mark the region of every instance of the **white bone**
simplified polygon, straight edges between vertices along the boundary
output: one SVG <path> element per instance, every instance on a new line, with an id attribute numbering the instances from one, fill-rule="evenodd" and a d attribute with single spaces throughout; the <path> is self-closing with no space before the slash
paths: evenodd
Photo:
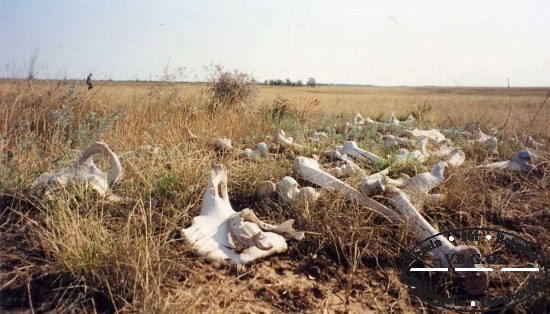
<path id="1" fill-rule="evenodd" d="M 258 143 L 256 148 L 255 150 L 247 149 L 249 148 L 242 150 L 238 150 L 239 154 L 241 157 L 254 159 L 255 158 L 263 157 L 267 156 L 268 152 L 268 150 L 267 146 L 265 142 L 262 142 Z"/>
<path id="2" fill-rule="evenodd" d="M 368 196 L 380 195 L 384 190 L 386 185 L 390 185 L 394 186 L 399 187 L 403 186 L 410 176 L 403 174 L 397 179 L 393 179 L 388 176 L 389 168 L 387 168 L 379 172 L 365 177 L 364 177 L 360 186 L 359 189 Z"/>
<path id="3" fill-rule="evenodd" d="M 339 162 L 339 166 L 332 169 L 328 172 L 338 178 L 351 176 L 357 174 L 364 176 L 366 175 L 365 171 L 361 168 L 350 158 L 345 154 L 342 155 L 337 152 L 335 154 Z"/>
<path id="4" fill-rule="evenodd" d="M 444 162 L 439 162 L 434 166 L 430 172 L 426 172 L 418 174 L 406 181 L 403 187 L 403 191 L 409 193 L 413 193 L 411 192 L 426 194 L 432 189 L 442 184 L 445 179 L 443 175 L 445 167 L 448 165 Z"/>
<path id="5" fill-rule="evenodd" d="M 293 230 L 291 226 L 294 221 L 290 220 L 278 226 L 269 225 L 259 221 L 248 208 L 237 214 L 231 206 L 227 189 L 227 171 L 224 165 L 214 165 L 209 178 L 208 185 L 203 197 L 203 201 L 200 215 L 193 218 L 193 224 L 188 228 L 182 230 L 183 235 L 197 253 L 211 260 L 223 260 L 238 264 L 247 263 L 259 258 L 268 256 L 277 253 L 284 252 L 287 248 L 285 237 L 297 239 L 303 238 L 303 234 Z M 218 190 L 221 184 L 221 196 Z"/>
<path id="6" fill-rule="evenodd" d="M 420 130 L 416 128 L 412 130 L 406 130 L 402 132 L 400 136 L 411 137 L 426 137 L 433 140 L 437 143 L 441 143 L 442 142 L 446 139 L 444 135 L 438 130 L 437 129 L 425 130 Z"/>
<path id="7" fill-rule="evenodd" d="M 325 152 L 325 156 L 330 159 L 333 160 L 342 160 L 343 148 L 343 146 L 336 146 L 334 150 L 328 151 Z"/>
<path id="8" fill-rule="evenodd" d="M 189 128 L 190 127 L 185 126 L 184 128 L 184 132 L 188 139 L 192 141 L 195 141 L 199 138 L 194 134 L 193 134 Z"/>
<path id="9" fill-rule="evenodd" d="M 498 139 L 494 136 L 485 134 L 480 127 L 480 121 L 474 123 L 472 122 L 466 123 L 465 127 L 463 132 L 459 133 L 460 134 L 468 139 L 470 143 L 481 143 L 488 146 L 491 150 L 491 155 L 498 155 L 498 149 L 497 151 L 498 143 Z"/>
<path id="10" fill-rule="evenodd" d="M 275 141 L 279 144 L 286 148 L 290 149 L 291 150 L 304 148 L 300 145 L 295 143 L 292 137 L 287 137 L 284 131 L 280 129 L 279 129 L 275 135 Z"/>
<path id="11" fill-rule="evenodd" d="M 416 145 L 415 141 L 409 139 L 401 138 L 397 137 L 393 135 L 383 135 L 382 138 L 383 144 L 390 147 L 393 146 L 403 147 L 408 148 L 412 148 L 416 147 Z"/>
<path id="12" fill-rule="evenodd" d="M 297 157 L 293 163 L 293 171 L 300 177 L 305 180 L 327 189 L 335 190 L 343 194 L 348 201 L 353 201 L 373 209 L 384 215 L 394 222 L 400 222 L 401 220 L 398 214 L 385 206 L 371 199 L 362 193 L 321 169 L 317 161 L 311 158 L 303 157 Z"/>
<path id="13" fill-rule="evenodd" d="M 279 197 L 283 202 L 290 203 L 294 202 L 301 203 L 309 202 L 310 203 L 314 202 L 318 199 L 320 195 L 314 188 L 310 187 L 299 188 L 299 185 L 295 179 L 286 175 L 277 185 L 277 190 Z"/>
<path id="14" fill-rule="evenodd" d="M 439 235 L 432 239 L 434 242 L 440 244 L 429 251 L 431 255 L 436 267 L 450 268 L 454 270 L 456 268 L 463 268 L 480 267 L 476 264 L 469 263 L 473 254 L 480 254 L 479 250 L 472 246 L 463 245 L 453 246 L 445 236 Z M 439 233 L 429 222 L 425 220 L 411 202 L 407 194 L 395 187 L 387 185 L 386 190 L 390 197 L 392 203 L 403 216 L 417 237 L 417 239 L 421 241 Z M 489 282 L 488 274 L 486 271 L 468 272 L 457 272 L 455 272 L 465 278 L 464 288 L 469 295 L 478 295 L 482 294 L 487 290 Z M 463 254 L 465 259 L 466 263 L 462 264 L 455 263 L 450 265 L 445 255 L 450 256 L 453 254 Z"/>
<path id="15" fill-rule="evenodd" d="M 389 121 L 390 124 L 401 125 L 410 125 L 417 121 L 416 120 L 412 115 L 409 115 L 406 120 L 402 121 L 398 120 L 395 116 L 393 112 L 392 112 L 390 116 Z"/>
<path id="16" fill-rule="evenodd" d="M 365 120 L 360 113 L 357 113 L 353 119 L 353 125 L 362 125 L 364 124 Z"/>
<path id="17" fill-rule="evenodd" d="M 308 139 L 315 142 L 319 142 L 327 138 L 328 136 L 326 132 L 314 132 L 308 136 Z"/>
<path id="18" fill-rule="evenodd" d="M 461 165 L 465 162 L 465 153 L 461 150 L 458 148 L 454 148 L 447 156 L 445 160 L 446 163 L 454 167 L 457 167 Z"/>
<path id="19" fill-rule="evenodd" d="M 362 149 L 358 147 L 357 143 L 353 141 L 346 141 L 343 146 L 342 153 L 352 157 L 357 158 L 362 161 L 366 161 L 368 160 L 375 163 L 379 163 L 383 161 L 384 160 L 380 157 L 374 154 Z"/>
<path id="20" fill-rule="evenodd" d="M 122 168 L 118 157 L 104 142 L 96 142 L 83 152 L 80 158 L 70 166 L 54 173 L 44 173 L 31 184 L 31 190 L 40 194 L 43 193 L 46 187 L 54 188 L 56 185 L 64 187 L 70 184 L 81 185 L 90 185 L 100 196 L 106 196 L 110 184 L 114 184 L 120 177 L 122 173 Z M 103 173 L 93 162 L 92 155 L 100 153 L 108 158 L 111 170 L 108 174 Z M 46 191 L 48 196 L 49 191 Z"/>
<path id="21" fill-rule="evenodd" d="M 429 156 L 428 149 L 427 151 L 426 145 L 428 140 L 424 137 L 420 137 L 417 142 L 418 142 L 419 150 L 409 151 L 406 149 L 402 148 L 397 151 L 396 156 L 397 164 L 405 163 L 411 161 L 424 162 Z"/>
<path id="22" fill-rule="evenodd" d="M 543 149 L 545 146 L 545 144 L 536 141 L 530 136 L 528 136 L 526 141 L 526 145 L 525 146 L 530 148 L 537 149 Z"/>
<path id="23" fill-rule="evenodd" d="M 537 169 L 537 164 L 541 163 L 542 159 L 528 150 L 523 150 L 516 153 L 510 160 L 506 161 L 497 162 L 489 164 L 477 166 L 479 168 L 507 169 L 510 170 L 531 171 Z"/>
<path id="24" fill-rule="evenodd" d="M 260 182 L 257 189 L 256 190 L 256 195 L 259 199 L 263 199 L 274 198 L 277 192 L 277 186 L 273 182 L 267 181 L 264 181 Z"/>
<path id="25" fill-rule="evenodd" d="M 234 148 L 230 139 L 226 138 L 216 138 L 214 141 L 214 146 L 217 150 L 224 151 L 233 151 L 234 149 Z"/>

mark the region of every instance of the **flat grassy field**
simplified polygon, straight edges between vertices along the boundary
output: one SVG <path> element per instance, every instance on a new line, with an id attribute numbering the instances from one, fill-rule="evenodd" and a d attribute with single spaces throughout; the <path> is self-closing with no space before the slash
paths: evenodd
<path id="1" fill-rule="evenodd" d="M 397 257 L 416 243 L 416 237 L 405 227 L 392 225 L 372 210 L 346 202 L 339 193 L 325 192 L 314 205 L 283 204 L 274 199 L 260 201 L 254 193 L 263 180 L 275 182 L 292 175 L 292 162 L 299 153 L 281 149 L 273 140 L 274 131 L 281 129 L 307 148 L 300 155 L 318 157 L 325 170 L 335 166 L 322 154 L 347 140 L 355 140 L 359 146 L 390 160 L 393 152 L 382 146 L 379 133 L 368 131 L 342 133 L 345 122 L 351 122 L 356 113 L 386 122 L 392 112 L 402 121 L 411 113 L 419 119 L 418 128 L 462 129 L 467 121 L 480 121 L 483 132 L 497 134 L 501 143 L 494 158 L 487 147 L 452 138 L 466 154 L 465 165 L 445 171 L 446 180 L 437 190 L 445 196 L 442 202 L 419 210 L 435 228 L 492 227 L 515 232 L 540 245 L 545 255 L 550 257 L 550 166 L 542 164 L 540 172 L 529 174 L 475 169 L 480 164 L 509 159 L 520 147 L 508 140 L 514 131 L 521 138 L 528 135 L 547 146 L 532 151 L 546 159 L 550 158 L 550 103 L 543 104 L 549 88 L 478 88 L 318 86 L 314 88 L 258 86 L 255 96 L 245 102 L 211 111 L 212 96 L 206 84 L 123 82 L 97 82 L 89 92 L 83 82 L 57 81 L 0 81 L 0 312 L 137 312 L 144 313 L 239 312 L 344 312 L 361 313 L 442 312 L 411 295 L 399 277 Z M 199 212 L 212 163 L 220 163 L 227 166 L 229 194 L 234 210 L 253 209 L 261 219 L 272 222 L 295 219 L 295 229 L 307 231 L 305 240 L 290 242 L 288 251 L 245 266 L 205 263 L 179 235 Z M 87 189 L 75 187 L 60 191 L 51 200 L 30 195 L 29 186 L 39 175 L 71 165 L 85 148 L 101 138 L 120 157 L 124 175 L 110 190 L 124 200 L 118 203 L 108 202 Z M 264 140 L 275 154 L 259 160 L 246 160 L 233 153 L 217 154 L 212 143 L 217 136 L 231 138 L 234 148 L 253 148 Z M 550 289 L 548 285 L 514 309 L 518 313 L 542 313 L 550 309 Z M 488 296 L 497 296 L 511 292 L 523 283 L 519 274 L 492 276 Z M 425 163 L 392 168 L 392 175 L 403 171 L 411 176 L 430 169 L 438 161 L 432 158 Z M 307 140 L 308 133 L 325 129 L 331 136 L 318 144 Z M 379 170 L 371 165 L 359 164 L 369 173 Z M 191 142 L 187 127 L 199 138 Z M 352 185 L 358 182 L 353 176 L 344 180 Z M 107 162 L 98 158 L 97 163 L 106 168 Z M 386 133 L 398 134 L 398 129 L 387 129 Z M 428 149 L 437 150 L 433 141 Z"/>

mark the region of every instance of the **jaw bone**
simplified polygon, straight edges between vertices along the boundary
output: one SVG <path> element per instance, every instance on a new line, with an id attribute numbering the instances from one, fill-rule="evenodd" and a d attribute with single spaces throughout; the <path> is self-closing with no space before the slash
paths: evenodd
<path id="1" fill-rule="evenodd" d="M 406 193 L 393 186 L 389 186 L 385 189 L 391 196 L 390 198 L 393 204 L 406 220 L 420 241 L 426 239 L 439 233 L 429 222 L 425 220 L 415 207 L 414 207 Z M 430 251 L 435 264 L 438 260 L 440 264 L 434 267 L 441 267 L 453 269 L 467 267 L 467 268 L 478 267 L 478 265 L 467 262 L 463 264 L 453 263 L 449 264 L 445 254 L 448 256 L 451 254 L 463 254 L 466 261 L 472 261 L 471 257 L 475 254 L 480 254 L 479 250 L 472 246 L 463 245 L 453 246 L 446 237 L 440 235 L 434 238 L 434 241 L 439 241 L 441 245 Z M 481 295 L 487 290 L 489 282 L 488 274 L 486 271 L 466 272 L 460 272 L 456 271 L 456 273 L 464 278 L 464 288 L 467 293 L 471 295 Z"/>
<path id="2" fill-rule="evenodd" d="M 90 185 L 100 196 L 106 196 L 110 184 L 114 184 L 120 177 L 122 173 L 122 168 L 118 157 L 104 142 L 96 142 L 85 150 L 79 160 L 74 163 L 70 166 L 54 173 L 44 173 L 32 183 L 30 189 L 41 194 L 47 187 L 60 186 L 66 186 L 70 184 L 77 184 Z M 103 173 L 94 163 L 91 156 L 99 153 L 108 158 L 111 170 L 108 174 Z M 113 195 L 113 201 L 119 198 Z M 50 190 L 45 193 L 49 195 Z"/>
<path id="3" fill-rule="evenodd" d="M 227 169 L 222 165 L 217 164 L 213 166 L 206 191 L 205 191 L 200 215 L 193 218 L 193 224 L 188 228 L 181 230 L 184 236 L 198 254 L 212 260 L 223 260 L 238 264 L 247 263 L 259 258 L 282 252 L 288 248 L 285 239 L 303 239 L 304 233 L 295 231 L 292 227 L 293 220 L 289 220 L 279 225 L 272 225 L 261 222 L 249 208 L 238 213 L 233 210 L 229 201 L 227 186 Z M 221 184 L 221 197 L 218 191 Z"/>
<path id="4" fill-rule="evenodd" d="M 354 201 L 361 205 L 366 206 L 375 210 L 381 214 L 389 218 L 393 222 L 400 222 L 402 221 L 398 214 L 392 210 L 370 198 L 328 173 L 322 170 L 315 159 L 304 157 L 297 157 L 293 163 L 293 170 L 297 175 L 305 180 L 327 189 L 332 189 L 341 192 L 348 201 Z"/>

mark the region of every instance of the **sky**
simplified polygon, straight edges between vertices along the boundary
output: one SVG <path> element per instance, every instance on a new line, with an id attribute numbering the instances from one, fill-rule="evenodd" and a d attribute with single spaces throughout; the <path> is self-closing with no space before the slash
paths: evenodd
<path id="1" fill-rule="evenodd" d="M 0 0 L 0 77 L 23 75 L 35 50 L 37 77 L 53 79 L 70 78 L 85 78 L 90 71 L 96 79 L 135 80 L 159 79 L 167 65 L 171 69 L 185 66 L 183 81 L 205 80 L 208 66 L 218 64 L 252 74 L 259 81 L 276 78 L 306 81 L 309 76 L 322 83 L 360 84 L 390 86 L 506 86 L 508 78 L 511 86 L 550 86 L 550 0 L 451 1 L 441 0 L 371 1 L 247 0 L 147 1 L 143 0 L 121 1 L 63 1 L 59 0 L 21 1 Z"/>

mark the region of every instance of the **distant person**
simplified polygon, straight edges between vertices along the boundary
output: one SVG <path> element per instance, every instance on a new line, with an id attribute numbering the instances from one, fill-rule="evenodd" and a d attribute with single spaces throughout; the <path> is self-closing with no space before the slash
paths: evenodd
<path id="1" fill-rule="evenodd" d="M 93 88 L 92 77 L 92 73 L 90 73 L 87 78 L 86 83 L 88 86 L 88 90 L 91 90 Z"/>

